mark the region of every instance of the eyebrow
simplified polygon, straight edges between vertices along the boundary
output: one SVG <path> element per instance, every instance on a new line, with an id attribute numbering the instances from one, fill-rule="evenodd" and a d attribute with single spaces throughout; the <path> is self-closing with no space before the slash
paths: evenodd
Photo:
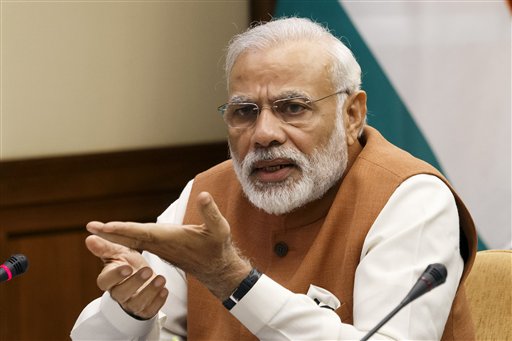
<path id="1" fill-rule="evenodd" d="M 284 99 L 287 99 L 299 97 L 303 97 L 307 99 L 309 99 L 309 98 L 308 94 L 302 91 L 298 90 L 289 90 L 279 94 L 279 95 L 273 98 L 272 97 L 272 101 Z"/>
<path id="2" fill-rule="evenodd" d="M 310 99 L 309 95 L 306 92 L 298 90 L 289 90 L 287 91 L 281 92 L 279 95 L 269 98 L 269 102 L 273 102 L 277 100 L 287 99 L 299 97 L 303 97 L 307 99 Z M 256 103 L 251 98 L 243 95 L 234 95 L 229 101 L 229 103 Z"/>
<path id="3" fill-rule="evenodd" d="M 239 96 L 234 96 L 231 98 L 230 99 L 228 103 L 253 103 L 249 97 L 241 95 L 237 95 Z"/>

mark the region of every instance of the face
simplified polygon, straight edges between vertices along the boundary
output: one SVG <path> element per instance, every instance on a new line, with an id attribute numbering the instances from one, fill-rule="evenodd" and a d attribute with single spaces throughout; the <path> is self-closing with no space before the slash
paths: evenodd
<path id="1" fill-rule="evenodd" d="M 253 204 L 272 214 L 282 214 L 290 211 L 320 197 L 340 179 L 346 166 L 347 154 L 344 123 L 341 116 L 337 114 L 337 95 L 312 104 L 313 117 L 307 124 L 295 125 L 286 124 L 278 119 L 269 108 L 273 101 L 287 97 L 290 93 L 300 94 L 312 100 L 326 96 L 337 91 L 331 83 L 329 75 L 329 60 L 326 55 L 318 52 L 318 47 L 313 43 L 292 43 L 263 51 L 247 51 L 239 57 L 233 67 L 229 81 L 230 101 L 234 100 L 257 103 L 262 110 L 253 127 L 243 129 L 229 128 L 229 141 L 235 169 L 246 195 Z"/>
<path id="2" fill-rule="evenodd" d="M 271 145 L 282 145 L 291 146 L 306 154 L 310 154 L 316 148 L 325 144 L 334 126 L 336 103 L 335 97 L 331 97 L 320 102 L 314 104 L 315 119 L 307 126 L 295 127 L 282 123 L 267 107 L 277 99 L 281 99 L 290 93 L 300 93 L 312 99 L 320 98 L 336 91 L 331 84 L 328 72 L 329 62 L 327 57 L 319 58 L 318 48 L 311 43 L 290 43 L 290 44 L 262 51 L 250 51 L 243 54 L 239 57 L 233 66 L 229 81 L 229 93 L 230 101 L 234 98 L 256 103 L 261 107 L 266 106 L 261 112 L 256 124 L 252 127 L 244 130 L 229 128 L 229 139 L 234 153 L 242 160 L 249 151 L 261 148 L 267 148 Z M 254 175 L 265 181 L 282 181 L 282 177 L 272 176 L 263 172 Z M 290 176 L 298 176 L 296 170 L 290 169 Z"/>

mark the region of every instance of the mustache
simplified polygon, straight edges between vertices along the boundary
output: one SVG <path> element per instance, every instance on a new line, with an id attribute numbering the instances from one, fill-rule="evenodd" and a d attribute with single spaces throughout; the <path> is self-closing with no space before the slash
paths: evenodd
<path id="1" fill-rule="evenodd" d="M 300 168 L 304 166 L 307 163 L 308 159 L 303 153 L 294 148 L 290 147 L 278 146 L 262 149 L 257 149 L 249 152 L 241 162 L 242 169 L 247 172 L 251 172 L 254 168 L 256 163 L 264 161 L 270 161 L 276 159 L 284 159 L 288 160 Z"/>

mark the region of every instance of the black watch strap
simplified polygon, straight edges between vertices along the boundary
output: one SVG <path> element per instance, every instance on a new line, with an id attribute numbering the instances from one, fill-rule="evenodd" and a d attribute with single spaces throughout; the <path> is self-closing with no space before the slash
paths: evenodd
<path id="1" fill-rule="evenodd" d="M 249 291 L 256 283 L 263 274 L 256 269 L 254 267 L 249 274 L 240 284 L 230 296 L 230 297 L 223 301 L 223 305 L 229 310 L 231 310 Z"/>

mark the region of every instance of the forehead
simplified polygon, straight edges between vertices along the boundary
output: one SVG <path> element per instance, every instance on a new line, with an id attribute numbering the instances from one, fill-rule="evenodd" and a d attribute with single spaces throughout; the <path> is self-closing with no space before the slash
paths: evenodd
<path id="1" fill-rule="evenodd" d="M 260 50 L 250 50 L 243 53 L 238 57 L 232 68 L 229 80 L 229 91 L 230 95 L 244 94 L 270 97 L 279 93 L 299 90 L 308 93 L 313 96 L 325 93 L 333 89 L 331 74 L 331 60 L 323 44 L 316 42 L 298 41 Z"/>

